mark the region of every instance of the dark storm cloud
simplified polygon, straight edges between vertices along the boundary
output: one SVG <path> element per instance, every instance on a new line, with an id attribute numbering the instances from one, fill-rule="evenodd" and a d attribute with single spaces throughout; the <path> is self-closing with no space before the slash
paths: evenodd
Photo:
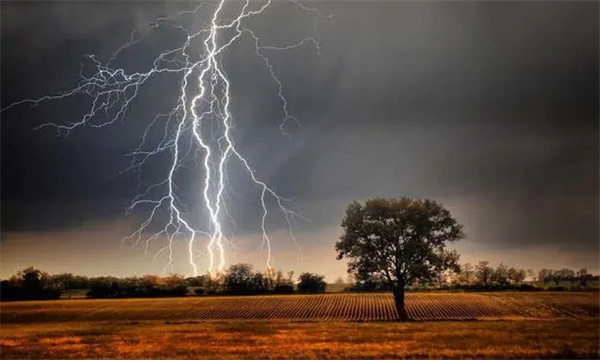
<path id="1" fill-rule="evenodd" d="M 316 186 L 299 186 L 308 198 L 336 198 L 342 200 L 375 196 L 407 195 L 438 198 L 477 197 L 467 205 L 485 212 L 480 222 L 495 230 L 482 232 L 485 236 L 471 240 L 501 246 L 546 244 L 555 245 L 575 244 L 593 251 L 598 250 L 598 27 L 597 4 L 585 3 L 569 4 L 495 3 L 408 3 L 373 6 L 363 3 L 344 4 L 345 11 L 330 32 L 323 32 L 325 50 L 333 42 L 340 51 L 337 88 L 333 92 L 336 100 L 324 104 L 318 112 L 325 114 L 319 128 L 307 135 L 311 145 L 304 149 L 316 161 L 294 172 L 304 180 L 296 182 Z M 338 203 L 336 211 L 322 210 L 324 222 L 338 222 L 341 211 Z M 377 26 L 357 26 L 357 18 L 363 24 L 377 21 Z"/>
<path id="2" fill-rule="evenodd" d="M 277 119 L 282 115 L 260 62 L 248 58 L 248 42 L 232 49 L 225 61 L 233 86 L 237 141 L 263 177 L 284 195 L 294 197 L 312 222 L 300 224 L 302 230 L 338 225 L 348 201 L 375 196 L 430 196 L 456 205 L 462 220 L 477 219 L 471 241 L 502 247 L 520 245 L 576 246 L 586 251 L 598 251 L 598 3 L 589 2 L 365 2 L 314 3 L 335 18 L 317 20 L 321 55 L 309 47 L 271 55 L 272 62 L 284 85 L 292 113 L 303 121 L 291 139 L 277 135 Z M 50 104 L 33 109 L 21 108 L 2 115 L 2 230 L 45 230 L 68 227 L 100 218 L 119 218 L 128 200 L 136 193 L 136 174 L 117 175 L 129 162 L 125 156 L 152 114 L 167 106 L 175 90 L 153 84 L 147 92 L 153 106 L 135 108 L 123 124 L 99 131 L 80 130 L 64 140 L 46 132 L 31 132 L 31 128 L 41 122 L 82 114 L 86 103 Z M 125 3 L 76 2 L 26 3 L 2 2 L 2 103 L 62 90 L 76 81 L 82 54 L 95 53 L 106 56 L 128 39 L 132 27 L 142 28 L 156 16 L 164 16 L 192 6 L 188 3 L 129 2 Z M 311 16 L 298 13 L 293 6 L 280 4 L 265 17 L 250 22 L 267 44 L 287 45 L 313 32 Z M 240 231 L 254 232 L 257 218 L 252 192 L 240 191 L 236 198 L 242 204 L 232 211 L 238 215 Z M 167 33 L 140 45 L 143 55 L 124 54 L 124 64 L 140 68 L 158 48 L 178 37 Z M 230 179 L 237 190 L 248 184 L 234 170 Z M 157 177 L 164 163 L 161 159 L 147 171 Z"/>

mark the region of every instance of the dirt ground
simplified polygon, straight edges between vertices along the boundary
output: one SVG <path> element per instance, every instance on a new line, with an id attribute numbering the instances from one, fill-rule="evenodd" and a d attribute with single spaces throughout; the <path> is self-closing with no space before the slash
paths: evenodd
<path id="1" fill-rule="evenodd" d="M 440 314 L 438 319 L 400 323 L 390 319 L 386 294 L 343 294 L 339 295 L 227 298 L 136 299 L 118 300 L 71 300 L 1 303 L 0 354 L 2 359 L 115 358 L 140 359 L 184 358 L 189 359 L 270 359 L 293 358 L 299 359 L 414 358 L 482 359 L 547 358 L 599 358 L 599 340 L 598 293 L 548 294 L 505 293 L 501 294 L 425 294 L 411 297 L 414 314 L 430 317 Z M 479 318 L 456 320 L 442 320 L 460 314 L 472 314 L 461 306 L 481 309 Z"/>

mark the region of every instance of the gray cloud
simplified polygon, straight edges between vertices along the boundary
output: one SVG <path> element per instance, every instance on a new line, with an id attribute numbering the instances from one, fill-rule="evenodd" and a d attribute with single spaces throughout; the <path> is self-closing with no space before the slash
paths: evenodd
<path id="1" fill-rule="evenodd" d="M 281 112 L 275 90 L 259 60 L 248 58 L 249 42 L 243 41 L 223 58 L 233 85 L 237 142 L 263 177 L 284 195 L 296 198 L 301 210 L 312 222 L 299 224 L 300 232 L 338 226 L 346 204 L 356 198 L 408 195 L 446 200 L 466 225 L 469 241 L 489 248 L 576 247 L 582 251 L 598 251 L 598 4 L 593 2 L 318 2 L 321 12 L 334 14 L 333 19 L 318 19 L 298 11 L 292 4 L 279 3 L 263 18 L 256 18 L 249 23 L 268 45 L 283 45 L 316 33 L 323 47 L 319 56 L 311 46 L 271 55 L 273 66 L 282 80 L 292 113 L 303 121 L 290 138 L 280 136 L 277 127 Z M 151 102 L 134 107 L 123 123 L 100 131 L 84 129 L 65 139 L 30 130 L 42 121 L 68 120 L 81 114 L 86 104 L 81 100 L 13 110 L 2 115 L 2 231 L 54 230 L 72 227 L 90 220 L 122 218 L 123 208 L 136 191 L 136 174 L 116 175 L 129 164 L 126 155 L 154 113 L 165 110 L 174 95 L 176 82 L 165 83 L 152 82 L 142 95 Z M 148 37 L 120 59 L 124 67 L 141 68 L 158 49 L 179 39 L 175 32 L 150 32 L 145 25 L 157 16 L 167 16 L 192 7 L 189 3 L 117 2 L 2 2 L 2 104 L 64 89 L 76 81 L 82 54 L 93 53 L 106 57 L 126 40 L 135 26 Z M 245 234 L 256 232 L 256 196 L 238 171 L 232 170 L 230 180 L 240 207 L 231 210 L 238 218 L 238 232 Z M 165 159 L 157 159 L 144 173 L 150 180 L 162 175 Z M 278 230 L 281 218 L 274 217 L 268 225 Z"/>

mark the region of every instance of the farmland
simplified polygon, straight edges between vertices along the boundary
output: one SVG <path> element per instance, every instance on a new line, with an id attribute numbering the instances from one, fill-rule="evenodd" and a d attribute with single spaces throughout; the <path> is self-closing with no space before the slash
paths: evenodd
<path id="1" fill-rule="evenodd" d="M 396 316 L 391 295 L 384 293 L 229 297 L 198 297 L 155 299 L 97 300 L 68 300 L 1 303 L 1 344 L 3 358 L 71 358 L 92 357 L 115 358 L 151 358 L 164 357 L 191 358 L 280 358 L 285 357 L 308 358 L 423 358 L 436 357 L 459 358 L 483 358 L 598 357 L 598 336 L 599 300 L 597 292 L 539 293 L 407 293 L 407 311 L 416 322 L 400 323 L 392 321 Z"/>
<path id="2" fill-rule="evenodd" d="M 397 315 L 393 303 L 392 295 L 388 293 L 370 293 L 366 294 L 345 294 L 225 297 L 200 297 L 153 299 L 93 300 L 68 300 L 17 302 L 1 304 L 1 323 L 25 322 L 96 321 L 124 320 L 128 321 L 145 320 L 219 320 L 249 319 L 326 321 L 331 320 L 354 321 L 373 321 L 396 320 Z M 572 319 L 598 317 L 598 292 L 559 293 L 407 293 L 407 312 L 413 320 L 521 319 Z"/>

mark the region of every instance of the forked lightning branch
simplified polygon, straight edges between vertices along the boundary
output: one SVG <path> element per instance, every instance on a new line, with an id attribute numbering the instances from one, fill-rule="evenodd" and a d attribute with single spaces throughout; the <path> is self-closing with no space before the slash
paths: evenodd
<path id="1" fill-rule="evenodd" d="M 83 95 L 91 97 L 91 104 L 87 112 L 78 121 L 67 123 L 45 123 L 39 127 L 52 127 L 64 136 L 81 127 L 98 128 L 117 124 L 117 120 L 132 121 L 126 116 L 134 104 L 154 101 L 138 95 L 141 88 L 165 75 L 177 77 L 179 82 L 179 93 L 173 97 L 173 108 L 166 113 L 157 113 L 141 136 L 141 142 L 130 154 L 133 160 L 128 170 L 140 170 L 150 158 L 168 153 L 170 160 L 161 180 L 142 189 L 127 208 L 127 212 L 139 211 L 145 214 L 138 228 L 124 240 L 148 248 L 154 242 L 163 242 L 155 256 L 166 258 L 165 271 L 169 271 L 177 260 L 174 251 L 175 244 L 185 240 L 189 265 L 195 275 L 206 269 L 212 273 L 223 271 L 227 263 L 227 248 L 231 232 L 226 228 L 230 222 L 227 208 L 237 206 L 228 202 L 228 169 L 237 165 L 258 190 L 260 241 L 268 269 L 272 264 L 272 247 L 266 222 L 273 211 L 280 212 L 287 223 L 291 240 L 296 242 L 292 230 L 295 218 L 301 216 L 291 209 L 293 203 L 273 190 L 253 168 L 252 164 L 237 147 L 232 131 L 237 116 L 232 109 L 231 81 L 222 63 L 228 49 L 243 39 L 252 40 L 254 56 L 263 64 L 277 89 L 276 96 L 280 104 L 283 115 L 274 126 L 278 126 L 283 136 L 287 135 L 286 124 L 299 121 L 290 113 L 284 87 L 269 59 L 269 53 L 276 51 L 283 51 L 305 46 L 312 46 L 318 51 L 320 46 L 313 35 L 286 46 L 263 44 L 255 32 L 247 26 L 248 20 L 261 16 L 273 5 L 271 0 L 265 2 L 247 1 L 243 3 L 222 1 L 214 3 L 201 3 L 193 10 L 183 12 L 172 18 L 158 18 L 148 36 L 167 26 L 185 34 L 183 42 L 160 53 L 146 72 L 130 72 L 112 65 L 125 50 L 133 51 L 140 38 L 139 32 L 134 31 L 130 40 L 121 47 L 105 62 L 92 55 L 85 57 L 94 68 L 92 76 L 81 74 L 80 80 L 73 88 L 57 94 L 19 101 L 6 107 L 2 111 L 21 105 L 38 105 L 47 101 L 67 99 Z M 200 169 L 195 180 L 201 189 L 201 195 L 196 199 L 183 199 L 176 179 L 186 161 L 196 161 Z M 293 5 L 308 15 L 322 17 L 319 11 L 292 0 Z M 196 26 L 187 26 L 175 21 L 182 16 L 197 16 Z M 158 142 L 149 145 L 149 133 L 158 128 L 165 129 Z M 207 217 L 204 222 L 197 221 L 199 214 Z"/>

